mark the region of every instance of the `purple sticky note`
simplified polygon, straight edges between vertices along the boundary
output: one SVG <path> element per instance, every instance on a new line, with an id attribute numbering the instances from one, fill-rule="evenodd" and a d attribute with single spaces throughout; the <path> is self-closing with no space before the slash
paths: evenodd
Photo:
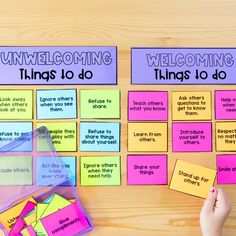
<path id="1" fill-rule="evenodd" d="M 212 123 L 210 122 L 179 122 L 175 123 L 172 123 L 172 151 L 175 152 L 211 152 L 212 150 Z"/>
<path id="2" fill-rule="evenodd" d="M 86 217 L 85 216 L 82 211 L 79 207 L 77 203 L 75 202 L 64 208 L 52 214 L 41 219 L 41 221 L 44 227 L 48 234 L 49 235 L 61 236 L 70 235 L 76 235 L 81 232 L 89 228 L 89 224 Z"/>
<path id="3" fill-rule="evenodd" d="M 79 47 L 78 46 L 74 47 L 41 47 L 0 47 L 0 84 L 5 85 L 61 85 L 69 85 L 96 84 L 113 85 L 117 84 L 117 47 L 87 47 L 83 46 Z"/>
<path id="4" fill-rule="evenodd" d="M 128 94 L 128 120 L 141 121 L 167 121 L 168 119 L 168 92 L 166 91 L 129 91 Z"/>
<path id="5" fill-rule="evenodd" d="M 11 230 L 9 234 L 9 236 L 21 236 L 21 231 L 26 225 L 23 219 L 21 218 L 24 216 L 34 209 L 35 208 L 37 204 L 29 201 L 25 206 L 18 218 L 15 224 Z"/>
<path id="6" fill-rule="evenodd" d="M 217 183 L 220 184 L 236 184 L 236 154 L 222 154 L 216 156 L 217 160 Z"/>
<path id="7" fill-rule="evenodd" d="M 236 90 L 217 90 L 219 91 L 215 91 L 215 119 L 218 120 L 235 120 L 236 118 Z"/>
<path id="8" fill-rule="evenodd" d="M 127 158 L 127 183 L 130 185 L 163 185 L 167 184 L 167 155 L 128 155 Z"/>
<path id="9" fill-rule="evenodd" d="M 162 85 L 171 84 L 236 84 L 236 79 L 235 75 L 236 67 L 236 48 L 132 48 L 131 53 L 131 74 L 132 78 L 131 80 L 132 84 L 164 84 Z"/>

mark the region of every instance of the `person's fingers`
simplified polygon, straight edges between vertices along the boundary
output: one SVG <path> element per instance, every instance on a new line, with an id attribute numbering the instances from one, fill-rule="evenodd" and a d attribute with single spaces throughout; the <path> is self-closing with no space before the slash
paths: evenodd
<path id="1" fill-rule="evenodd" d="M 204 207 L 206 211 L 213 211 L 217 197 L 218 192 L 217 191 L 214 187 L 212 187 L 209 192 L 208 195 L 208 196 L 204 203 Z"/>
<path id="2" fill-rule="evenodd" d="M 217 199 L 217 208 L 218 208 L 223 212 L 226 214 L 229 214 L 231 210 L 231 203 L 228 198 L 226 194 L 223 190 L 224 189 L 219 188 L 218 190 Z"/>

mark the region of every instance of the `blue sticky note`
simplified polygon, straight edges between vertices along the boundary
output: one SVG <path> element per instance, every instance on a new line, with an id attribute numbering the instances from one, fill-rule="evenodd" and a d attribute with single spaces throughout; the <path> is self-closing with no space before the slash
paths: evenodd
<path id="1" fill-rule="evenodd" d="M 32 150 L 32 122 L 0 122 L 0 152 L 4 152 L 8 151 L 15 152 L 31 152 Z M 19 142 L 17 142 L 11 143 L 16 140 Z"/>
<path id="2" fill-rule="evenodd" d="M 59 157 L 60 161 L 59 163 L 55 161 L 55 159 L 51 157 L 37 157 L 36 166 L 36 185 L 43 186 L 48 186 L 57 184 L 57 182 L 61 182 L 62 183 L 58 185 L 65 186 L 67 186 L 71 184 L 76 187 L 76 157 L 74 156 L 65 156 L 67 157 L 62 156 L 64 157 Z M 71 182 L 70 184 L 68 181 L 62 182 L 67 179 L 67 175 L 70 178 Z"/>
<path id="3" fill-rule="evenodd" d="M 118 122 L 81 122 L 80 125 L 80 151 L 88 151 L 115 152 L 119 152 L 120 150 L 120 123 Z"/>
<path id="4" fill-rule="evenodd" d="M 73 118 L 71 119 L 77 118 L 77 99 L 76 90 L 74 89 L 62 89 L 58 90 L 37 90 L 37 119 L 66 119 Z"/>

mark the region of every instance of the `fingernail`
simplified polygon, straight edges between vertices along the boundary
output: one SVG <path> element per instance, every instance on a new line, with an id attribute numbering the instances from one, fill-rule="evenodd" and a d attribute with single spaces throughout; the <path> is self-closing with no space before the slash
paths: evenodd
<path id="1" fill-rule="evenodd" d="M 215 192 L 215 188 L 213 187 L 211 187 L 210 190 L 210 192 L 214 193 Z"/>

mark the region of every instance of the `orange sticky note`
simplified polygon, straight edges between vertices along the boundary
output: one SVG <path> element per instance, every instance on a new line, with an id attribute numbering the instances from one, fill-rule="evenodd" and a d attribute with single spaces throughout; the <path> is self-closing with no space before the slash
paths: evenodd
<path id="1" fill-rule="evenodd" d="M 28 201 L 36 203 L 35 199 L 32 197 L 29 198 L 7 210 L 4 212 L 0 214 L 0 221 L 5 228 L 9 231 L 11 230 L 20 214 Z"/>
<path id="2" fill-rule="evenodd" d="M 216 174 L 216 170 L 208 168 L 180 160 L 177 160 L 175 166 L 171 181 L 169 188 L 178 191 L 203 198 L 206 198 L 210 189 L 213 185 L 215 180 Z"/>
<path id="3" fill-rule="evenodd" d="M 167 151 L 167 123 L 129 123 L 128 126 L 128 151 L 143 151 L 147 152 L 156 151 Z"/>

